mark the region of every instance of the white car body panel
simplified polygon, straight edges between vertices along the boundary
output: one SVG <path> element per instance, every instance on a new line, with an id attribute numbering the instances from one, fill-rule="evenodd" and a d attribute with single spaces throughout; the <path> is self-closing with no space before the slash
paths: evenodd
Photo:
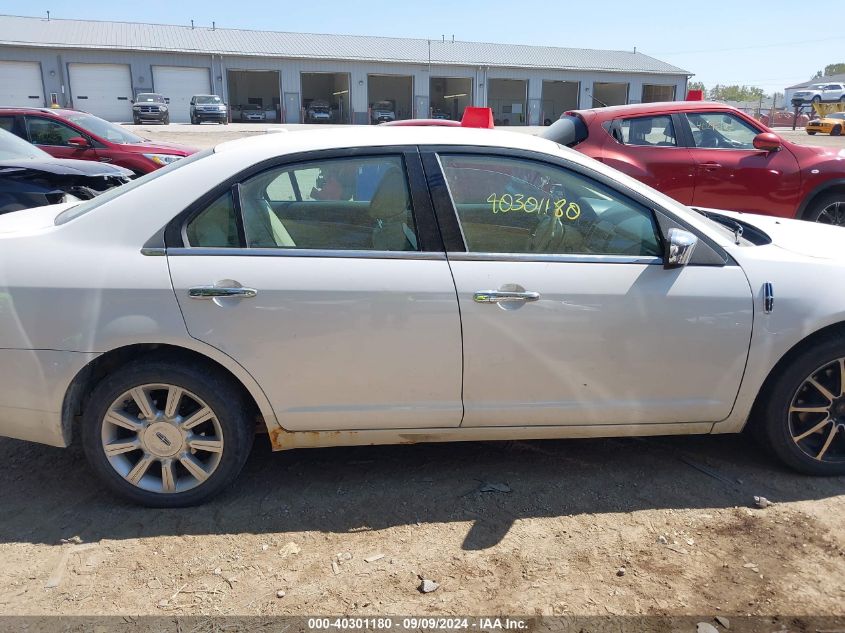
<path id="1" fill-rule="evenodd" d="M 184 255 L 168 257 L 176 291 L 191 335 L 216 347 L 243 365 L 263 386 L 283 428 L 294 431 L 348 429 L 436 427 L 458 426 L 461 421 L 461 324 L 451 275 L 445 258 L 438 260 L 253 256 L 213 257 Z M 258 290 L 256 297 L 201 300 L 187 297 L 190 286 L 211 285 L 228 279 Z"/>
<path id="2" fill-rule="evenodd" d="M 751 295 L 747 280 L 738 265 L 721 268 L 693 266 L 667 271 L 660 265 L 621 263 L 576 262 L 454 261 L 452 267 L 459 295 L 464 333 L 464 426 L 515 425 L 557 425 L 713 422 L 729 416 L 745 367 L 753 313 Z M 512 283 L 541 295 L 539 301 L 508 310 L 492 304 L 474 303 L 474 292 L 499 288 Z M 696 350 L 694 363 L 685 362 L 691 349 Z"/>
<path id="3" fill-rule="evenodd" d="M 255 398 L 276 448 L 319 445 L 523 437 L 567 437 L 741 430 L 762 383 L 778 360 L 803 338 L 831 324 L 845 322 L 843 283 L 845 230 L 743 215 L 788 247 L 735 245 L 730 235 L 682 205 L 589 158 L 545 140 L 509 132 L 449 128 L 367 127 L 264 136 L 221 144 L 205 159 L 161 172 L 66 224 L 52 224 L 62 207 L 49 207 L 0 216 L 0 369 L 20 376 L 0 383 L 0 434 L 59 445 L 68 441 L 60 413 L 69 383 L 91 358 L 131 344 L 168 344 L 196 351 L 229 369 Z M 293 332 L 273 341 L 275 315 L 256 316 L 248 353 L 223 336 L 230 325 L 194 313 L 203 305 L 223 314 L 227 308 L 185 298 L 186 287 L 213 283 L 235 274 L 243 284 L 272 288 L 272 268 L 235 270 L 203 258 L 149 256 L 141 248 L 173 218 L 202 195 L 249 166 L 287 154 L 350 146 L 460 145 L 514 148 L 549 154 L 601 173 L 646 197 L 725 249 L 740 265 L 713 269 L 713 278 L 693 266 L 680 272 L 649 265 L 650 286 L 676 293 L 683 324 L 668 325 L 668 314 L 653 313 L 660 321 L 639 340 L 631 340 L 630 320 L 608 311 L 597 321 L 608 330 L 594 335 L 596 362 L 584 368 L 589 376 L 586 401 L 573 381 L 564 395 L 549 396 L 567 375 L 572 358 L 536 349 L 527 358 L 530 394 L 555 403 L 556 417 L 538 407 L 521 417 L 487 408 L 487 428 L 478 427 L 490 390 L 484 379 L 511 389 L 511 401 L 518 383 L 501 382 L 502 357 L 488 367 L 472 348 L 489 332 L 488 349 L 504 342 L 510 355 L 521 349 L 513 328 L 492 322 L 501 310 L 494 306 L 478 306 L 478 329 L 463 332 L 467 369 L 478 368 L 475 377 L 467 372 L 467 385 L 478 392 L 462 428 L 455 425 L 460 404 L 457 352 L 461 348 L 456 299 L 443 280 L 447 264 L 444 260 L 244 257 L 296 273 L 276 285 L 308 293 L 291 323 L 311 331 L 308 343 Z M 546 329 L 556 311 L 576 312 L 573 305 L 633 283 L 635 267 L 604 276 L 592 270 L 572 288 L 548 291 L 547 299 L 505 315 Z M 361 294 L 346 313 L 317 307 L 337 304 L 339 289 L 374 292 L 379 288 L 365 278 L 375 275 L 432 302 L 367 311 Z M 607 396 L 607 368 L 660 341 L 664 332 L 668 341 L 639 371 L 664 371 L 665 385 L 648 376 L 641 394 L 636 376 L 627 377 L 617 403 Z M 328 332 L 333 325 L 360 339 L 342 349 L 342 369 L 358 366 L 358 374 L 338 386 L 340 370 L 324 380 L 317 357 L 304 358 L 305 350 L 332 352 L 342 341 Z M 462 293 L 520 280 L 457 261 L 451 263 Z M 272 378 L 272 359 L 256 340 L 278 351 L 286 341 L 303 367 L 280 366 L 277 375 L 297 379 L 297 401 L 291 388 Z M 377 363 L 376 386 L 397 392 L 353 398 L 365 375 L 360 371 Z M 582 364 L 591 350 L 585 319 L 573 349 Z M 418 366 L 392 375 L 388 369 L 408 354 L 423 354 Z M 762 286 L 768 281 L 774 285 L 775 307 L 771 315 L 763 313 Z M 253 303 L 252 311 L 285 312 L 284 300 Z M 703 345 L 692 350 L 678 346 L 686 331 Z M 545 264 L 536 264 L 529 282 L 543 279 Z M 535 347 L 547 340 L 540 330 L 531 333 Z M 725 286 L 727 298 L 706 304 Z M 566 412 L 566 401 L 588 408 Z M 753 321 L 749 352 L 747 337 L 751 310 Z M 724 280 L 714 281 L 717 270 L 725 273 Z M 191 324 L 186 328 L 180 301 Z M 721 379 L 714 369 L 724 362 Z M 400 393 L 411 379 L 413 390 Z M 731 409 L 731 393 L 739 392 Z"/>

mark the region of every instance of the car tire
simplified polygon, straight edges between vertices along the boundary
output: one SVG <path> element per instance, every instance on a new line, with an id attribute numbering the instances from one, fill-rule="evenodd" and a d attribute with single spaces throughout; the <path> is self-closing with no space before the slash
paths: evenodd
<path id="1" fill-rule="evenodd" d="M 133 117 L 133 124 L 136 125 L 140 125 L 141 123 L 140 119 L 136 117 Z"/>
<path id="2" fill-rule="evenodd" d="M 812 98 L 811 103 L 817 104 L 821 103 L 821 97 L 817 95 Z"/>
<path id="3" fill-rule="evenodd" d="M 162 121 L 163 125 L 169 125 L 170 121 L 169 115 L 168 115 L 164 117 Z"/>
<path id="4" fill-rule="evenodd" d="M 840 136 L 842 132 L 842 126 L 840 125 L 835 125 L 832 129 L 830 135 L 833 136 Z"/>
<path id="5" fill-rule="evenodd" d="M 796 352 L 767 385 L 757 401 L 759 408 L 752 423 L 757 438 L 778 458 L 793 469 L 806 474 L 825 476 L 845 474 L 845 396 L 840 395 L 845 385 L 845 334 L 838 332 L 817 340 Z M 795 409 L 824 409 L 829 400 L 821 389 L 828 391 L 834 398 L 830 403 L 829 412 L 800 412 Z M 821 388 L 814 386 L 811 381 L 815 381 Z"/>
<path id="6" fill-rule="evenodd" d="M 815 199 L 808 207 L 803 216 L 802 219 L 813 222 L 818 222 L 826 224 L 833 224 L 839 226 L 845 226 L 845 190 L 837 193 L 824 194 Z"/>
<path id="7" fill-rule="evenodd" d="M 808 135 L 812 135 L 811 136 L 816 134 L 816 132 L 814 131 L 809 131 L 808 129 L 807 133 Z"/>
<path id="8" fill-rule="evenodd" d="M 192 125 L 196 125 L 200 122 L 194 117 L 191 117 L 190 122 Z"/>
<path id="9" fill-rule="evenodd" d="M 242 392 L 229 377 L 219 372 L 164 359 L 138 360 L 112 372 L 97 384 L 85 406 L 82 418 L 82 443 L 88 462 L 102 481 L 115 492 L 134 503 L 150 507 L 168 508 L 195 505 L 218 493 L 236 479 L 248 457 L 255 434 L 255 421 L 247 414 L 251 409 Z M 189 428 L 183 428 L 198 418 L 204 420 Z M 109 455 L 106 446 L 113 447 Z"/>

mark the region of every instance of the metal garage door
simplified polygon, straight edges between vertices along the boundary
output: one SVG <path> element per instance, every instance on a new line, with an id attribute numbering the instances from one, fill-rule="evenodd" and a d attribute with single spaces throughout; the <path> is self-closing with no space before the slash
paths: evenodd
<path id="1" fill-rule="evenodd" d="M 0 61 L 0 106 L 22 106 L 41 107 L 45 105 L 40 64 L 36 62 L 22 62 Z"/>
<path id="2" fill-rule="evenodd" d="M 210 93 L 209 72 L 208 68 L 153 66 L 152 70 L 154 91 L 168 98 L 171 122 L 188 122 L 190 117 L 190 100 L 193 95 Z"/>
<path id="3" fill-rule="evenodd" d="M 118 122 L 127 122 L 132 120 L 131 98 L 133 97 L 129 65 L 72 63 L 68 67 L 69 79 L 72 103 L 75 108 L 83 110 L 107 120 Z"/>

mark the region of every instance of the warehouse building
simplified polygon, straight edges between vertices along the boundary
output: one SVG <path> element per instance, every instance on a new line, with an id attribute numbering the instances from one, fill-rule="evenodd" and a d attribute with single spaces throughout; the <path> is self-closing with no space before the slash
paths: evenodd
<path id="1" fill-rule="evenodd" d="M 187 122 L 191 95 L 219 93 L 229 105 L 232 120 L 244 120 L 247 114 L 258 120 L 292 123 L 304 122 L 311 104 L 329 105 L 332 122 L 366 124 L 373 121 L 373 110 L 391 110 L 396 119 L 438 117 L 459 118 L 467 105 L 490 106 L 499 125 L 538 125 L 555 119 L 568 109 L 684 98 L 689 72 L 638 52 L 513 45 L 456 41 L 448 37 L 434 40 L 239 30 L 205 26 L 184 26 L 0 16 L 0 106 L 48 106 L 52 103 L 84 110 L 113 121 L 130 122 L 132 97 L 142 92 L 159 92 L 169 99 L 172 122 Z"/>

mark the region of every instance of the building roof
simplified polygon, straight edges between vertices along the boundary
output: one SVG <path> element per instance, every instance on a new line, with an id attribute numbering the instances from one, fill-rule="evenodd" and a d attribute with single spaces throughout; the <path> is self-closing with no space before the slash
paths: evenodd
<path id="1" fill-rule="evenodd" d="M 786 90 L 805 88 L 814 84 L 832 82 L 845 82 L 845 74 L 838 74 L 830 76 L 816 77 L 801 83 L 787 87 Z"/>
<path id="2" fill-rule="evenodd" d="M 345 60 L 426 64 L 458 65 L 604 71 L 675 75 L 691 75 L 688 71 L 638 52 L 471 42 L 345 35 L 315 34 L 169 25 L 38 18 L 0 15 L 0 45 L 40 47 L 173 52 L 290 58 Z"/>

